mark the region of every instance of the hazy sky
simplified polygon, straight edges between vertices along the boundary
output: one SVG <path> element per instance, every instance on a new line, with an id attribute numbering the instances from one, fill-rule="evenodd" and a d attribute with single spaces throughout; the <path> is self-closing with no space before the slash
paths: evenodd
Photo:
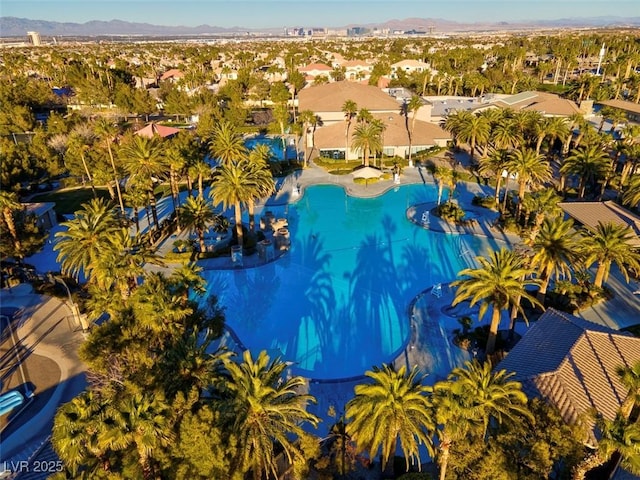
<path id="1" fill-rule="evenodd" d="M 0 0 L 0 16 L 13 16 L 41 20 L 82 23 L 91 20 L 110 20 L 115 19 L 164 25 L 177 25 L 194 26 L 202 24 L 224 27 L 241 26 L 249 28 L 296 26 L 342 26 L 353 23 L 362 24 L 414 17 L 425 18 L 440 18 L 465 22 L 533 20 L 616 15 L 621 16 L 640 16 L 640 0 L 506 0 L 502 1 L 466 0 L 348 0 L 344 1 L 322 0 L 265 0 L 259 1 L 237 0 L 113 0 Z"/>

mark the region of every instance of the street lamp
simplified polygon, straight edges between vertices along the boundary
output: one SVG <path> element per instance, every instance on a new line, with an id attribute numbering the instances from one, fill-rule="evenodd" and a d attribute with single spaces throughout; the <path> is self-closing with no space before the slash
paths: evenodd
<path id="1" fill-rule="evenodd" d="M 77 305 L 74 301 L 71 295 L 70 289 L 66 283 L 61 277 L 55 276 L 49 271 L 47 274 L 50 283 L 54 284 L 57 282 L 61 284 L 65 289 L 67 293 L 68 297 L 69 308 L 70 308 L 76 325 L 80 325 L 84 333 L 88 332 L 89 327 L 86 322 L 86 321 L 80 313 Z"/>

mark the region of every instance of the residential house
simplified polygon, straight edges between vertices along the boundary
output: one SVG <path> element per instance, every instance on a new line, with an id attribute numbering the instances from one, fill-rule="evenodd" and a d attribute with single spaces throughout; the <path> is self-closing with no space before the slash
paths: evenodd
<path id="1" fill-rule="evenodd" d="M 401 71 L 407 75 L 411 75 L 415 73 L 421 73 L 427 71 L 431 71 L 430 64 L 416 60 L 411 59 L 409 60 L 404 60 L 395 63 L 391 65 L 391 74 L 392 78 L 398 78 L 398 73 Z"/>
<path id="2" fill-rule="evenodd" d="M 316 78 L 320 76 L 324 76 L 331 80 L 331 73 L 333 69 L 329 66 L 325 64 L 321 63 L 312 63 L 300 68 L 299 66 L 298 71 L 303 75 L 304 75 L 307 82 L 313 82 Z"/>

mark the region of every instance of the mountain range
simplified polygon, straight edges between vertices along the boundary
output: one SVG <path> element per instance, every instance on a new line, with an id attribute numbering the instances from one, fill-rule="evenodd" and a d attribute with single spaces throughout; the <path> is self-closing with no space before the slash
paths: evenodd
<path id="1" fill-rule="evenodd" d="M 146 23 L 136 23 L 119 20 L 103 21 L 96 20 L 82 23 L 59 22 L 12 17 L 0 17 L 0 37 L 25 37 L 27 31 L 37 31 L 43 36 L 80 36 L 125 35 L 163 36 L 182 35 L 225 35 L 244 33 L 282 33 L 282 28 L 262 29 L 249 29 L 241 26 L 225 27 L 202 25 L 194 27 L 180 26 L 163 26 Z M 535 28 L 557 28 L 636 27 L 640 27 L 640 17 L 629 17 L 608 16 L 604 17 L 572 18 L 553 20 L 530 20 L 518 22 L 504 22 L 462 23 L 443 19 L 417 18 L 396 19 L 374 24 L 353 24 L 339 27 L 333 26 L 324 26 L 331 28 L 341 29 L 357 27 L 399 30 L 432 31 L 438 33 L 480 31 L 493 31 L 516 30 Z"/>

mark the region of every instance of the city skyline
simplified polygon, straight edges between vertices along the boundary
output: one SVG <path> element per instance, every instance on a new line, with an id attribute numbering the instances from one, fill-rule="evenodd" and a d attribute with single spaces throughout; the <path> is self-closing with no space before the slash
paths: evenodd
<path id="1" fill-rule="evenodd" d="M 430 18 L 469 23 L 496 22 L 509 22 L 514 23 L 541 20 L 555 20 L 565 18 L 581 18 L 618 15 L 622 17 L 640 15 L 640 10 L 633 0 L 623 0 L 616 3 L 617 8 L 612 11 L 611 4 L 606 0 L 578 0 L 534 1 L 530 0 L 490 1 L 451 0 L 446 2 L 425 0 L 403 0 L 398 2 L 382 1 L 351 0 L 344 2 L 329 0 L 299 0 L 295 1 L 269 0 L 258 1 L 236 0 L 189 0 L 180 2 L 165 0 L 135 0 L 130 2 L 118 0 L 2 0 L 0 13 L 4 18 L 9 16 L 48 21 L 83 23 L 93 20 L 119 20 L 167 26 L 184 26 L 191 27 L 205 24 L 218 27 L 275 28 L 299 25 L 337 27 L 352 24 L 382 23 L 394 19 L 419 18 Z"/>

